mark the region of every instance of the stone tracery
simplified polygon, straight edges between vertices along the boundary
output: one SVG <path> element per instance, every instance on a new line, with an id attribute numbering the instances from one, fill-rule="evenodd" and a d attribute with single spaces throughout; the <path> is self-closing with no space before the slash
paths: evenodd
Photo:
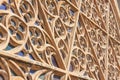
<path id="1" fill-rule="evenodd" d="M 110 0 L 1 0 L 0 3 L 0 80 L 119 80 L 120 78 L 120 30 L 120 24 L 118 20 L 120 20 L 120 16 L 115 13 L 118 13 L 114 5 L 114 1 Z"/>

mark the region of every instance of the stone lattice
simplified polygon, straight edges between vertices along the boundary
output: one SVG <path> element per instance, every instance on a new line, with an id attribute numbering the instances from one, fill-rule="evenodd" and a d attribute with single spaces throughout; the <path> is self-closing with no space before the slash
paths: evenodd
<path id="1" fill-rule="evenodd" d="M 0 80 L 120 80 L 120 15 L 116 6 L 115 0 L 0 0 Z"/>

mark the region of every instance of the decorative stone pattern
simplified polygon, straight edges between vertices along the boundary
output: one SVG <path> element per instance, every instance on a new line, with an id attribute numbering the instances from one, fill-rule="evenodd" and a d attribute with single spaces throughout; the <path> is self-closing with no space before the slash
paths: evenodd
<path id="1" fill-rule="evenodd" d="M 117 6 L 115 6 L 115 0 L 0 0 L 0 80 L 120 80 L 120 16 L 117 10 Z"/>

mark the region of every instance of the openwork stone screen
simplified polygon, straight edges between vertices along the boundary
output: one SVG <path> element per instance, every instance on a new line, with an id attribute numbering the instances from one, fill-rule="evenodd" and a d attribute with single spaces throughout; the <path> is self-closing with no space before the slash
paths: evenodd
<path id="1" fill-rule="evenodd" d="M 118 11 L 118 6 L 117 8 L 115 0 L 0 0 L 0 80 L 120 80 L 120 15 Z"/>

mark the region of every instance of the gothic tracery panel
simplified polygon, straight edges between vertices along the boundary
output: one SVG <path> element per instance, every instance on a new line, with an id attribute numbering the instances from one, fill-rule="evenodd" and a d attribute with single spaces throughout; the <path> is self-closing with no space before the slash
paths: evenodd
<path id="1" fill-rule="evenodd" d="M 120 22 L 120 16 L 115 5 L 115 0 L 0 0 L 0 80 L 120 80 Z"/>

